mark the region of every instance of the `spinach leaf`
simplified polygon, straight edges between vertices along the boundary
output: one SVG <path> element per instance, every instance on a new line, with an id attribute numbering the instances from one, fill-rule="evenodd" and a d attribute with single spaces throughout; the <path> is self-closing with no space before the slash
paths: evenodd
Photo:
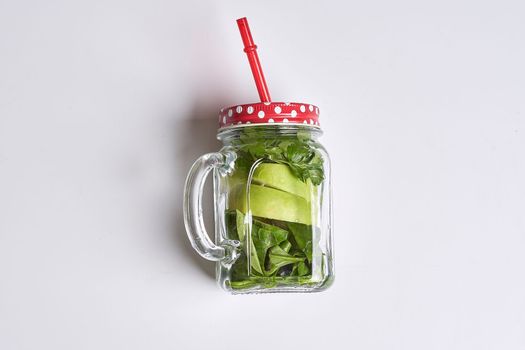
<path id="1" fill-rule="evenodd" d="M 278 245 L 286 240 L 288 236 L 288 232 L 287 231 L 271 225 L 262 222 L 258 220 L 253 220 L 252 229 L 252 240 L 260 263 L 262 267 L 266 259 L 267 250 L 271 248 Z"/>
<path id="2" fill-rule="evenodd" d="M 312 262 L 312 242 L 313 226 L 296 223 L 288 223 L 287 225 L 289 229 L 292 234 L 293 238 L 296 243 L 298 248 L 303 252 L 310 263 Z"/>
<path id="3" fill-rule="evenodd" d="M 259 220 L 253 219 L 252 224 L 251 246 L 250 253 L 250 262 L 252 269 L 261 275 L 265 275 L 264 266 L 268 250 L 273 247 L 285 242 L 288 236 L 288 231 L 272 225 L 267 224 Z M 246 245 L 247 241 L 246 237 L 247 231 L 247 224 L 245 221 L 245 215 L 237 209 L 234 215 L 236 216 L 235 221 L 235 232 L 242 243 L 246 254 L 248 249 Z M 229 221 L 233 221 L 230 214 Z M 288 251 L 291 247 L 291 244 L 287 247 Z M 234 226 L 230 223 L 229 227 Z M 242 261 L 238 261 L 239 265 Z M 245 260 L 243 264 L 247 264 Z"/>
<path id="4" fill-rule="evenodd" d="M 297 275 L 300 276 L 304 276 L 309 274 L 310 272 L 310 270 L 306 263 L 303 261 L 297 263 Z"/>
<path id="5" fill-rule="evenodd" d="M 248 263 L 246 255 L 242 254 L 232 267 L 231 273 L 232 285 L 238 288 L 248 288 L 259 283 L 265 285 L 271 281 L 266 278 L 284 278 L 288 276 L 294 276 L 304 278 L 311 274 L 312 254 L 312 241 L 313 227 L 309 225 L 271 220 L 266 220 L 262 218 L 252 219 L 251 260 L 252 274 L 248 276 Z M 237 210 L 226 212 L 226 222 L 229 238 L 238 238 L 243 244 L 243 248 L 246 254 L 247 249 L 246 245 L 248 224 L 245 215 Z M 253 278 L 257 278 L 258 283 L 254 282 Z"/>
<path id="6" fill-rule="evenodd" d="M 287 240 L 283 242 L 280 245 L 281 249 L 288 253 L 290 250 L 292 246 L 292 244 L 288 241 Z"/>
<path id="7" fill-rule="evenodd" d="M 238 226 L 236 222 L 238 216 L 237 216 L 235 211 L 230 210 L 225 213 L 225 217 L 224 217 L 227 234 L 229 239 L 237 240 L 242 241 L 239 237 L 237 231 L 237 226 Z"/>
<path id="8" fill-rule="evenodd" d="M 275 246 L 270 249 L 269 256 L 269 267 L 266 272 L 266 275 L 272 275 L 276 273 L 281 267 L 291 264 L 297 263 L 304 262 L 304 257 L 297 257 L 289 254 L 279 246 Z"/>

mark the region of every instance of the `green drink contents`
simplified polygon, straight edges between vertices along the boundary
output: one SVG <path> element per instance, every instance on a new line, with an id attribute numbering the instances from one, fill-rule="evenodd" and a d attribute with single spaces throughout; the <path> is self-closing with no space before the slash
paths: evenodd
<path id="1" fill-rule="evenodd" d="M 320 206 L 323 180 L 325 176 L 322 156 L 317 149 L 308 132 L 301 133 L 291 136 L 268 137 L 256 130 L 246 128 L 232 145 L 236 149 L 237 157 L 234 171 L 229 178 L 229 189 L 225 221 L 228 238 L 241 241 L 242 253 L 231 268 L 230 287 L 236 290 L 257 287 L 269 288 L 279 285 L 313 285 L 323 281 L 323 254 L 320 248 Z"/>

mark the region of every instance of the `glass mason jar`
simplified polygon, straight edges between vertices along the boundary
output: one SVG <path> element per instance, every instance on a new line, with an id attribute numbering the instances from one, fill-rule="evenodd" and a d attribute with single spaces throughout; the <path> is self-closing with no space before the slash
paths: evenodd
<path id="1" fill-rule="evenodd" d="M 334 278 L 332 232 L 330 162 L 327 152 L 318 141 L 321 132 L 318 121 L 318 108 L 312 105 L 296 103 L 261 103 L 229 107 L 221 112 L 218 139 L 224 143 L 220 152 L 203 155 L 194 164 L 187 177 L 184 198 L 184 216 L 187 233 L 193 247 L 204 258 L 217 262 L 216 278 L 222 288 L 233 293 L 297 292 L 311 292 L 323 290 L 330 286 Z M 203 185 L 207 175 L 213 169 L 215 212 L 215 245 L 206 233 L 203 222 L 201 205 Z"/>

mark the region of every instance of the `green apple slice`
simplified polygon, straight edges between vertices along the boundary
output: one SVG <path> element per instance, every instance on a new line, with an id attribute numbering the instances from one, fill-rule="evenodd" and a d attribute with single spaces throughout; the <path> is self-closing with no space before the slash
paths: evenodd
<path id="1" fill-rule="evenodd" d="M 252 216 L 262 217 L 271 219 L 305 224 L 310 225 L 312 221 L 310 204 L 305 198 L 273 188 L 253 184 L 250 187 L 250 207 Z M 234 187 L 230 193 L 229 198 L 229 209 L 237 209 L 244 213 L 247 213 L 246 192 L 246 186 L 241 184 Z"/>
<path id="2" fill-rule="evenodd" d="M 284 164 L 270 163 L 264 163 L 257 166 L 254 171 L 252 181 L 255 184 L 264 185 L 262 186 L 270 187 L 299 196 L 309 201 L 310 199 L 310 188 L 309 184 L 301 181 L 293 174 L 289 166 Z"/>

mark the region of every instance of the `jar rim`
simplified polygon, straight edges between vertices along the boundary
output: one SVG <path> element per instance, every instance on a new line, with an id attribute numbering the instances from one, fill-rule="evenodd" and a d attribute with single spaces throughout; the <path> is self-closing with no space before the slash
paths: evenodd
<path id="1" fill-rule="evenodd" d="M 301 124 L 279 123 L 265 123 L 263 124 L 248 124 L 238 125 L 226 127 L 218 129 L 217 134 L 217 139 L 222 140 L 236 135 L 238 131 L 249 129 L 258 129 L 262 131 L 262 132 L 266 131 L 271 133 L 276 132 L 280 133 L 282 135 L 289 135 L 294 134 L 298 132 L 303 131 L 311 132 L 313 136 L 318 137 L 323 134 L 322 130 L 318 125 Z"/>

